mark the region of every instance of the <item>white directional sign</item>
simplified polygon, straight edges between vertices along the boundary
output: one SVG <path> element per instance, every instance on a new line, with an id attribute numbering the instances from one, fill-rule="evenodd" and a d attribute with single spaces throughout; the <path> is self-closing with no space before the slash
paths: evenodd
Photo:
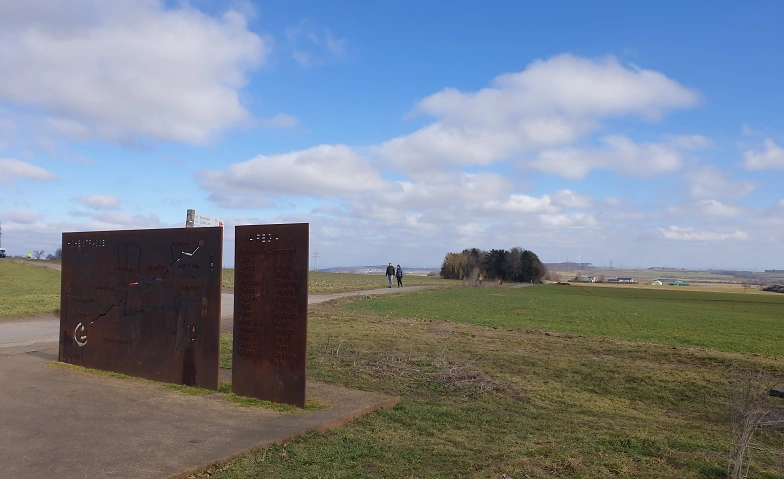
<path id="1" fill-rule="evenodd" d="M 203 215 L 198 214 L 194 214 L 194 227 L 203 227 L 224 226 L 222 220 L 215 218 Z"/>

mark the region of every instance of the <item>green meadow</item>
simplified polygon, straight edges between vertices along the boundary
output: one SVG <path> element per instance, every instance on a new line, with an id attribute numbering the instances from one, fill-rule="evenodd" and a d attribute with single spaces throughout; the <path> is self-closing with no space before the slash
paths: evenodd
<path id="1" fill-rule="evenodd" d="M 391 410 L 379 411 L 330 432 L 313 432 L 285 443 L 254 451 L 195 473 L 194 478 L 229 479 L 251 477 L 320 478 L 725 478 L 730 432 L 728 405 L 733 383 L 753 370 L 763 372 L 784 386 L 784 358 L 781 345 L 783 300 L 775 294 L 747 295 L 647 289 L 542 285 L 517 289 L 492 287 L 433 290 L 397 295 L 342 298 L 309 310 L 308 379 L 402 397 L 400 404 Z M 749 478 L 784 478 L 784 428 L 764 427 L 754 436 L 758 449 L 749 468 Z M 767 397 L 765 406 L 774 414 L 784 415 L 784 400 Z"/>
<path id="2" fill-rule="evenodd" d="M 58 313 L 60 305 L 60 272 L 55 270 L 38 266 L 31 262 L 6 258 L 0 261 L 0 319 L 29 317 L 47 314 Z"/>
<path id="3" fill-rule="evenodd" d="M 465 287 L 459 282 L 422 278 L 423 283 L 450 287 L 381 296 L 365 295 L 339 299 L 309 308 L 307 379 L 401 397 L 400 403 L 391 410 L 377 411 L 331 431 L 313 433 L 225 460 L 187 476 L 194 478 L 229 479 L 253 477 L 294 478 L 651 478 L 725 478 L 730 435 L 728 405 L 733 382 L 753 371 L 763 371 L 772 381 L 759 386 L 784 385 L 784 294 L 752 294 L 598 286 Z M 15 262 L 0 262 L 0 317 L 19 317 L 51 312 L 59 306 L 59 272 Z M 762 427 L 754 437 L 756 447 L 748 478 L 784 478 L 784 427 Z M 310 277 L 310 292 L 376 288 L 385 279 L 358 275 L 320 273 Z M 231 332 L 221 338 L 221 368 L 231 368 Z M 784 399 L 766 397 L 765 408 L 776 417 L 784 417 Z M 311 410 L 318 410 L 317 398 L 309 398 Z"/>
<path id="4" fill-rule="evenodd" d="M 396 296 L 375 296 L 345 305 L 348 311 L 387 317 L 420 318 L 451 321 L 493 327 L 518 328 L 621 339 L 638 342 L 650 342 L 682 346 L 701 347 L 730 352 L 784 355 L 784 294 L 745 294 L 617 287 L 536 285 L 523 288 L 467 288 L 420 292 Z"/>

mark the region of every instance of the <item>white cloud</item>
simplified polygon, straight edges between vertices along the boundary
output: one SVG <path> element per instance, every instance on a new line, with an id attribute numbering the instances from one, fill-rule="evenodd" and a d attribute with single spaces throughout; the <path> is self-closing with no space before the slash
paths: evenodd
<path id="1" fill-rule="evenodd" d="M 1 151 L 10 146 L 12 142 L 16 132 L 16 123 L 9 118 L 4 118 L 5 112 L 0 108 L 0 151 Z"/>
<path id="2" fill-rule="evenodd" d="M 36 222 L 42 219 L 44 215 L 39 213 L 35 213 L 29 210 L 18 209 L 14 209 L 2 213 L 1 218 L 5 221 L 21 224 L 31 224 Z"/>
<path id="3" fill-rule="evenodd" d="M 344 58 L 346 54 L 346 40 L 337 38 L 333 36 L 329 30 L 325 30 L 324 37 L 324 41 L 326 49 L 334 56 L 338 58 Z"/>
<path id="4" fill-rule="evenodd" d="M 345 196 L 382 188 L 387 186 L 369 159 L 358 156 L 350 147 L 343 145 L 322 145 L 286 154 L 267 156 L 260 155 L 253 159 L 240 163 L 230 165 L 224 173 L 209 170 L 198 173 L 201 187 L 225 195 L 245 195 L 267 197 L 275 195 L 291 196 L 296 195 L 324 198 Z"/>
<path id="5" fill-rule="evenodd" d="M 599 119 L 618 116 L 632 115 L 654 120 L 673 110 L 691 107 L 699 101 L 700 95 L 657 72 L 622 65 L 613 57 L 595 60 L 581 58 L 566 54 L 533 62 L 522 72 L 502 75 L 494 79 L 491 86 L 476 92 L 466 93 L 450 88 L 425 98 L 417 106 L 415 111 L 436 117 L 437 121 L 410 135 L 395 138 L 375 148 L 376 152 L 409 171 L 417 171 L 444 165 L 484 165 L 528 151 L 558 146 L 575 141 L 589 131 L 600 127 Z"/>
<path id="6" fill-rule="evenodd" d="M 234 209 L 255 209 L 272 208 L 276 206 L 276 203 L 263 198 L 253 197 L 243 197 L 237 198 L 224 194 L 214 192 L 209 195 L 208 199 L 216 204 L 219 208 Z"/>
<path id="7" fill-rule="evenodd" d="M 685 241 L 713 242 L 717 241 L 740 240 L 745 240 L 749 238 L 746 232 L 736 229 L 730 233 L 703 230 L 690 227 L 683 227 L 671 226 L 668 228 L 660 228 L 659 233 L 665 238 L 670 240 Z"/>
<path id="8" fill-rule="evenodd" d="M 502 201 L 494 201 L 485 203 L 487 211 L 497 211 L 507 213 L 540 213 L 555 212 L 559 210 L 558 206 L 553 205 L 549 195 L 544 195 L 538 198 L 522 194 L 513 194 Z"/>
<path id="9" fill-rule="evenodd" d="M 297 50 L 292 51 L 292 58 L 296 60 L 299 64 L 303 66 L 307 66 L 311 64 L 311 55 L 305 52 Z"/>
<path id="10" fill-rule="evenodd" d="M 425 180 L 417 182 L 401 181 L 390 185 L 388 194 L 384 191 L 384 200 L 399 209 L 429 210 L 434 209 L 445 209 L 469 205 L 479 209 L 489 200 L 505 198 L 512 187 L 512 182 L 497 173 L 481 172 L 483 173 L 447 173 L 433 174 Z"/>
<path id="11" fill-rule="evenodd" d="M 756 129 L 745 123 L 741 124 L 741 131 L 742 135 L 747 136 L 757 136 L 755 137 L 765 136 L 765 131 Z"/>
<path id="12" fill-rule="evenodd" d="M 692 106 L 700 99 L 698 93 L 682 86 L 659 72 L 621 65 L 613 56 L 595 60 L 564 54 L 545 60 L 538 60 L 528 65 L 523 72 L 501 75 L 493 80 L 493 87 L 484 89 L 474 94 L 464 94 L 450 88 L 427 98 L 420 103 L 418 110 L 450 120 L 470 121 L 477 116 L 484 122 L 498 118 L 495 111 L 511 116 L 519 116 L 525 111 L 538 113 L 563 113 L 568 116 L 585 117 L 599 117 L 634 114 L 649 118 L 658 118 L 669 111 Z"/>
<path id="13" fill-rule="evenodd" d="M 281 113 L 271 118 L 261 119 L 260 122 L 261 126 L 267 128 L 291 128 L 299 126 L 299 120 L 296 118 L 286 114 Z"/>
<path id="14" fill-rule="evenodd" d="M 232 0 L 230 3 L 231 9 L 240 13 L 246 18 L 250 20 L 256 19 L 258 16 L 258 11 L 256 7 L 251 0 Z"/>
<path id="15" fill-rule="evenodd" d="M 595 169 L 606 169 L 616 171 L 630 176 L 649 177 L 657 174 L 668 173 L 678 170 L 681 166 L 681 156 L 679 152 L 666 144 L 648 143 L 636 144 L 631 139 L 621 136 L 608 136 L 601 139 L 606 146 L 602 148 L 584 149 L 573 147 L 544 151 L 535 159 L 529 162 L 530 166 L 538 170 L 554 174 L 571 179 L 583 179 L 591 171 Z"/>
<path id="16" fill-rule="evenodd" d="M 515 124 L 499 124 L 496 129 L 491 125 L 448 125 L 438 121 L 407 136 L 395 138 L 373 148 L 374 152 L 390 160 L 399 167 L 415 175 L 424 170 L 428 174 L 434 169 L 447 166 L 485 165 L 505 159 L 518 152 L 573 142 L 594 123 L 585 121 L 570 121 L 553 116 L 548 118 L 538 118 Z"/>
<path id="17" fill-rule="evenodd" d="M 387 186 L 344 198 L 346 216 L 360 220 L 383 221 L 393 225 L 404 222 L 416 228 L 418 232 L 429 231 L 436 225 L 440 227 L 463 222 L 468 218 L 476 222 L 493 221 L 500 217 L 508 218 L 511 212 L 516 219 L 527 211 L 552 211 L 557 209 L 549 205 L 549 198 L 535 198 L 524 195 L 509 194 L 514 184 L 499 174 L 485 173 L 446 173 L 436 174 L 424 181 L 415 182 L 407 181 L 388 182 Z"/>
<path id="18" fill-rule="evenodd" d="M 320 65 L 332 60 L 345 60 L 347 56 L 347 40 L 334 36 L 329 29 L 320 27 L 316 22 L 310 19 L 305 19 L 295 26 L 286 28 L 284 32 L 288 45 L 292 52 L 292 58 L 303 67 L 312 67 Z"/>
<path id="19" fill-rule="evenodd" d="M 86 126 L 75 121 L 62 118 L 50 118 L 44 118 L 45 123 L 55 132 L 76 140 L 85 140 L 90 138 L 91 134 L 90 129 Z"/>
<path id="20" fill-rule="evenodd" d="M 119 206 L 120 202 L 118 198 L 113 195 L 103 195 L 93 194 L 91 195 L 83 195 L 72 198 L 72 201 L 78 202 L 82 205 L 96 210 L 115 209 Z"/>
<path id="21" fill-rule="evenodd" d="M 676 147 L 689 150 L 702 149 L 710 147 L 714 145 L 713 141 L 710 139 L 701 135 L 682 135 L 678 136 L 668 135 L 667 138 Z"/>
<path id="22" fill-rule="evenodd" d="M 204 143 L 222 130 L 248 120 L 250 116 L 239 100 L 239 90 L 246 84 L 248 71 L 263 63 L 269 49 L 266 41 L 248 30 L 243 15 L 230 10 L 218 18 L 210 17 L 184 4 L 180 8 L 167 9 L 162 2 L 151 0 L 106 1 L 100 0 L 74 0 L 64 3 L 54 3 L 44 0 L 0 3 L 0 71 L 14 73 L 0 75 L 0 101 L 42 113 L 41 120 L 60 133 L 72 138 L 95 138 L 126 142 L 138 137 L 197 143 Z"/>
<path id="23" fill-rule="evenodd" d="M 765 142 L 765 151 L 761 152 L 757 152 L 750 150 L 745 152 L 744 157 L 744 165 L 746 169 L 753 170 L 778 169 L 784 169 L 784 149 L 775 144 L 771 138 L 766 138 Z"/>
<path id="24" fill-rule="evenodd" d="M 740 215 L 742 212 L 741 208 L 725 204 L 717 200 L 704 200 L 699 202 L 699 207 L 702 213 L 713 216 L 731 217 Z"/>
<path id="25" fill-rule="evenodd" d="M 544 214 L 539 216 L 541 222 L 548 227 L 569 229 L 582 228 L 591 228 L 596 227 L 598 223 L 594 216 L 582 213 L 573 213 L 569 214 L 565 213 L 560 213 L 558 214 Z"/>
<path id="26" fill-rule="evenodd" d="M 80 155 L 70 158 L 69 157 L 66 161 L 84 166 L 88 166 L 94 164 L 93 160 L 89 158 Z"/>
<path id="27" fill-rule="evenodd" d="M 485 235 L 487 231 L 483 225 L 476 223 L 465 223 L 467 224 L 458 225 L 456 229 L 457 233 L 462 237 L 480 237 Z"/>
<path id="28" fill-rule="evenodd" d="M 132 229 L 150 229 L 170 227 L 179 225 L 164 224 L 158 215 L 153 213 L 147 216 L 143 215 L 131 215 L 126 213 L 112 212 L 105 212 L 96 216 L 94 221 L 87 223 L 88 229 L 103 230 Z"/>
<path id="29" fill-rule="evenodd" d="M 746 180 L 732 181 L 726 178 L 722 170 L 715 166 L 706 166 L 684 174 L 687 179 L 691 180 L 692 184 L 690 191 L 691 196 L 695 198 L 738 197 L 746 196 L 756 188 L 756 183 Z"/>
<path id="30" fill-rule="evenodd" d="M 6 158 L 0 158 L 0 183 L 8 183 L 17 179 L 22 178 L 43 181 L 56 180 L 57 176 L 41 168 L 19 160 Z"/>
<path id="31" fill-rule="evenodd" d="M 560 190 L 552 195 L 553 203 L 566 208 L 585 209 L 593 208 L 594 204 L 594 199 L 586 195 L 574 192 L 567 189 L 565 190 Z"/>

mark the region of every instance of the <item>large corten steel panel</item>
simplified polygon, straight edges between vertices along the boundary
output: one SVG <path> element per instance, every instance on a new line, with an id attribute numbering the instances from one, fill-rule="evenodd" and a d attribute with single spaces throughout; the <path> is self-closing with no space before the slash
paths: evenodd
<path id="1" fill-rule="evenodd" d="M 218 377 L 222 250 L 223 232 L 221 227 L 62 233 L 61 305 L 59 359 L 63 362 L 167 382 L 217 389 Z"/>
<path id="2" fill-rule="evenodd" d="M 232 380 L 232 391 L 239 395 L 304 407 L 305 393 L 308 294 L 309 224 L 245 225 L 236 227 L 235 250 L 235 288 Z"/>

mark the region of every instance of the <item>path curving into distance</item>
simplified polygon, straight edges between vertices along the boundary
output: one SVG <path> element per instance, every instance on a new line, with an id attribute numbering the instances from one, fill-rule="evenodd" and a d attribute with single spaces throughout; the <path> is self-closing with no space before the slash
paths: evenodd
<path id="1" fill-rule="evenodd" d="M 40 350 L 48 348 L 57 347 L 59 328 L 59 318 L 53 315 L 49 317 L 24 318 L 5 320 L 0 320 L 0 357 Z M 314 294 L 308 296 L 308 304 L 312 306 L 343 297 L 367 295 L 378 295 L 410 292 L 428 288 L 432 286 L 410 286 L 399 288 L 378 288 L 378 289 L 325 294 Z M 221 293 L 221 333 L 233 331 L 234 293 L 226 291 Z M 51 263 L 47 267 L 59 269 L 61 264 Z"/>

